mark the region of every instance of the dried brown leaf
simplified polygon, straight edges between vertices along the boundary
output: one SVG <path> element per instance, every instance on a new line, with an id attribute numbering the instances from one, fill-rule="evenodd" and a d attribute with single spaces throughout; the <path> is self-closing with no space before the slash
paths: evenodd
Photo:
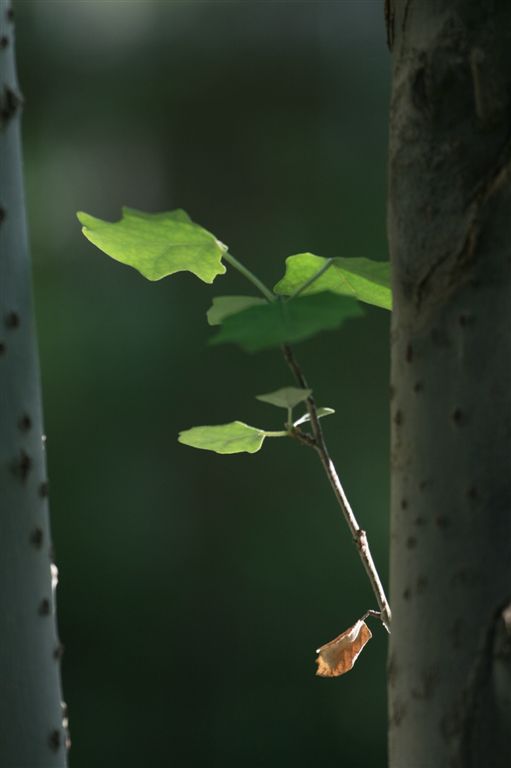
<path id="1" fill-rule="evenodd" d="M 325 677 L 334 677 L 342 675 L 352 669 L 361 651 L 373 635 L 364 621 L 358 620 L 355 624 L 333 640 L 317 649 L 318 657 L 316 661 L 318 668 L 315 675 Z"/>

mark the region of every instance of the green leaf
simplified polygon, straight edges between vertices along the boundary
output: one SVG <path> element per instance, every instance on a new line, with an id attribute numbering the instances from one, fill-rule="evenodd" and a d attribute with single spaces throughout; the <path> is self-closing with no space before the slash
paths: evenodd
<path id="1" fill-rule="evenodd" d="M 330 267 L 305 289 L 302 295 L 309 295 L 328 290 L 338 294 L 354 297 L 360 301 L 390 310 L 392 306 L 392 299 L 390 283 L 390 262 L 382 262 L 361 258 L 334 258 Z M 274 292 L 280 295 L 291 295 L 325 266 L 328 260 L 310 253 L 303 253 L 287 257 L 285 276 L 274 286 Z"/>
<path id="2" fill-rule="evenodd" d="M 209 325 L 220 325 L 227 316 L 237 313 L 250 306 L 262 305 L 266 303 L 265 299 L 261 299 L 253 296 L 219 296 L 213 298 L 213 303 L 207 313 L 207 318 Z"/>
<path id="3" fill-rule="evenodd" d="M 226 318 L 218 334 L 211 340 L 212 344 L 231 342 L 237 343 L 250 352 L 281 345 L 286 342 L 294 342 L 308 338 L 321 331 L 338 327 L 345 319 L 362 315 L 361 309 L 355 300 L 328 292 L 297 298 L 286 302 L 278 301 L 248 308 Z"/>
<path id="4" fill-rule="evenodd" d="M 180 443 L 196 448 L 213 451 L 220 454 L 232 454 L 244 452 L 254 453 L 260 450 L 266 436 L 265 431 L 247 425 L 239 421 L 215 426 L 198 426 L 180 433 L 178 439 Z"/>
<path id="5" fill-rule="evenodd" d="M 327 407 L 322 407 L 317 409 L 317 413 L 318 419 L 335 413 L 334 409 Z M 310 414 L 306 413 L 293 423 L 295 427 L 310 421 Z"/>
<path id="6" fill-rule="evenodd" d="M 263 402 L 287 409 L 291 409 L 301 402 L 305 401 L 312 392 L 312 390 L 308 389 L 292 387 L 285 387 L 270 393 L 256 396 L 257 399 Z"/>
<path id="7" fill-rule="evenodd" d="M 221 260 L 227 248 L 206 230 L 193 222 L 185 211 L 180 209 L 169 212 L 151 214 L 124 207 L 121 220 L 114 222 L 105 221 L 82 212 L 77 213 L 84 235 L 101 250 L 114 259 L 135 268 L 147 279 L 155 281 L 180 271 L 190 271 L 206 283 L 212 283 L 216 276 L 225 273 L 226 269 Z"/>

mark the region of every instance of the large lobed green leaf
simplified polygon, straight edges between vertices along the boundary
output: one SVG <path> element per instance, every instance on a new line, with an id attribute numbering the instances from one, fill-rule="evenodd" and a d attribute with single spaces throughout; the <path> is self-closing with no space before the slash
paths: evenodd
<path id="1" fill-rule="evenodd" d="M 390 283 L 390 262 L 382 262 L 361 258 L 339 258 L 332 259 L 329 268 L 306 288 L 301 295 L 309 295 L 328 290 L 341 295 L 352 296 L 360 301 L 390 310 L 392 306 L 392 299 Z M 328 260 L 310 253 L 303 253 L 287 257 L 285 276 L 274 286 L 274 292 L 280 295 L 291 295 L 328 264 Z"/>
<path id="2" fill-rule="evenodd" d="M 226 269 L 221 260 L 227 249 L 209 232 L 193 222 L 183 210 L 152 214 L 124 207 L 121 220 L 114 222 L 105 221 L 82 212 L 76 214 L 83 227 L 83 234 L 96 246 L 114 259 L 135 268 L 147 279 L 155 281 L 180 271 L 190 271 L 206 283 L 212 283 L 216 276 L 225 273 Z"/>
<path id="3" fill-rule="evenodd" d="M 354 299 L 328 292 L 301 297 L 287 301 L 277 301 L 259 306 L 253 306 L 225 318 L 218 334 L 211 339 L 212 344 L 231 342 L 237 343 L 250 352 L 281 345 L 282 343 L 299 341 L 310 337 L 321 331 L 339 327 L 345 319 L 362 315 L 362 310 Z"/>
<path id="4" fill-rule="evenodd" d="M 243 452 L 254 453 L 260 450 L 266 436 L 266 432 L 238 421 L 222 425 L 194 427 L 180 433 L 178 439 L 180 443 L 200 449 L 212 451 L 221 454 L 233 454 Z"/>

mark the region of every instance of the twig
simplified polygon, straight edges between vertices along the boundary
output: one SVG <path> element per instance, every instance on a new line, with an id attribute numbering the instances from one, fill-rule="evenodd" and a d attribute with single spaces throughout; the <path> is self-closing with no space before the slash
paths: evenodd
<path id="1" fill-rule="evenodd" d="M 313 441 L 307 443 L 316 449 L 349 529 L 359 551 L 359 555 L 367 574 L 380 609 L 380 619 L 388 632 L 390 632 L 391 610 L 383 586 L 370 551 L 366 533 L 359 525 L 347 498 L 336 470 L 328 452 L 314 399 L 312 395 L 305 400 L 310 418 L 313 435 Z M 282 346 L 283 355 L 295 378 L 300 387 L 309 389 L 307 382 L 290 346 L 286 344 Z"/>
<path id="2" fill-rule="evenodd" d="M 286 432 L 273 433 L 276 437 L 288 434 L 304 444 L 315 449 L 318 453 L 339 505 L 358 549 L 360 557 L 368 576 L 380 609 L 379 617 L 386 629 L 390 633 L 391 610 L 370 551 L 365 531 L 360 528 L 346 496 L 334 465 L 329 455 L 323 434 L 314 399 L 311 394 L 306 400 L 306 404 L 310 419 L 312 431 L 312 436 L 308 435 L 295 427 L 288 428 Z M 226 251 L 222 257 L 258 288 L 269 302 L 275 301 L 275 296 L 259 278 L 230 254 Z M 300 387 L 304 389 L 309 389 L 304 375 L 294 356 L 291 347 L 286 344 L 281 347 L 286 361 Z M 291 298 L 295 297 L 325 272 L 332 264 L 334 260 L 328 260 L 325 265 L 296 291 Z"/>
<path id="3" fill-rule="evenodd" d="M 292 427 L 290 431 L 289 430 L 289 435 L 294 438 L 298 441 L 309 447 L 316 448 L 316 441 L 314 437 L 302 431 L 298 428 Z"/>

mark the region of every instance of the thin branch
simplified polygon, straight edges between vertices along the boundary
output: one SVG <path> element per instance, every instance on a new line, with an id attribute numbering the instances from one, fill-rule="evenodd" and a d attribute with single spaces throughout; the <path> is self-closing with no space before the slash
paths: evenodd
<path id="1" fill-rule="evenodd" d="M 316 441 L 314 437 L 308 434 L 293 426 L 289 431 L 289 435 L 298 441 L 307 446 L 312 448 L 316 448 Z"/>
<path id="2" fill-rule="evenodd" d="M 380 608 L 380 619 L 385 627 L 390 633 L 391 610 L 369 548 L 366 532 L 360 528 L 346 496 L 334 465 L 329 455 L 323 434 L 314 398 L 311 394 L 306 400 L 307 409 L 310 417 L 312 436 L 308 435 L 295 427 L 285 432 L 265 433 L 269 436 L 282 436 L 289 435 L 317 451 L 337 500 L 358 549 L 362 561 Z M 269 302 L 275 301 L 275 295 L 252 272 L 226 251 L 222 257 L 258 288 Z M 309 389 L 304 375 L 289 345 L 284 344 L 282 350 L 286 361 L 300 387 L 304 389 Z M 334 261 L 330 260 L 297 290 L 291 298 L 295 297 L 325 272 Z"/>
<path id="3" fill-rule="evenodd" d="M 336 470 L 328 452 L 314 399 L 312 395 L 307 398 L 306 403 L 310 418 L 313 435 L 313 446 L 318 453 L 327 476 L 352 536 L 357 546 L 360 558 L 366 571 L 381 612 L 380 619 L 390 633 L 391 612 L 389 604 L 380 578 L 370 551 L 366 533 L 359 525 L 347 498 Z M 300 387 L 309 389 L 307 382 L 290 346 L 286 344 L 282 346 L 283 355 L 295 378 Z"/>

